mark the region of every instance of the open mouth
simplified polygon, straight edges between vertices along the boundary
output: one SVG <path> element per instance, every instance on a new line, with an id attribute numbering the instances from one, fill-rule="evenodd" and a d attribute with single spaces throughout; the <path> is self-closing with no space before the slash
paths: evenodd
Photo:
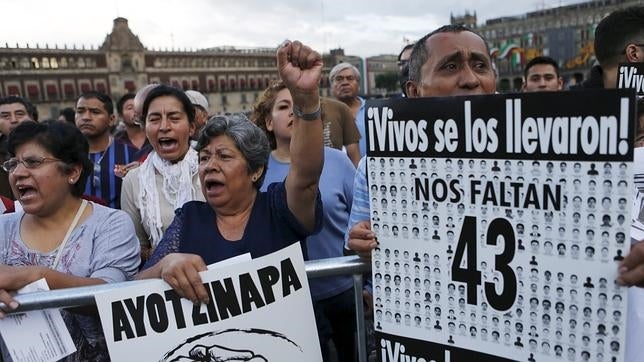
<path id="1" fill-rule="evenodd" d="M 177 140 L 171 138 L 163 137 L 165 138 L 160 138 L 158 141 L 159 146 L 161 150 L 173 150 L 177 147 L 178 143 Z"/>
<path id="2" fill-rule="evenodd" d="M 205 188 L 208 193 L 215 193 L 219 191 L 224 188 L 224 183 L 221 182 L 216 180 L 205 180 L 204 182 Z"/>
<path id="3" fill-rule="evenodd" d="M 21 201 L 25 199 L 27 199 L 36 195 L 37 191 L 34 187 L 27 185 L 19 185 L 16 187 L 18 192 L 18 197 Z"/>

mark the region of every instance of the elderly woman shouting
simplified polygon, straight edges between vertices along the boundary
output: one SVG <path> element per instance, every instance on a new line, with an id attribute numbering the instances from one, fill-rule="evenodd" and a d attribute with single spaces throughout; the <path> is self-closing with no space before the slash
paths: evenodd
<path id="1" fill-rule="evenodd" d="M 304 239 L 321 228 L 322 207 L 318 190 L 318 184 L 323 164 L 323 143 L 318 86 L 321 74 L 322 60 L 318 53 L 298 42 L 287 42 L 277 50 L 277 62 L 280 75 L 293 97 L 295 118 L 292 126 L 291 167 L 285 180 L 270 185 L 265 193 L 259 191 L 265 174 L 270 148 L 265 132 L 243 117 L 222 117 L 211 119 L 202 131 L 198 141 L 199 177 L 206 202 L 192 201 L 177 210 L 173 222 L 138 278 L 162 277 L 181 295 L 195 302 L 208 302 L 208 295 L 197 273 L 206 269 L 206 265 L 248 252 L 254 257 L 262 256 Z"/>

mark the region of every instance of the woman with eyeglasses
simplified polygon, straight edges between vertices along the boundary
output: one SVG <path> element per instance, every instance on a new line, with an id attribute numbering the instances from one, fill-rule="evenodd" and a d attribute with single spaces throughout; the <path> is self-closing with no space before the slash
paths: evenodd
<path id="1" fill-rule="evenodd" d="M 270 148 L 265 133 L 243 115 L 217 116 L 208 121 L 201 133 L 196 148 L 199 155 L 199 177 L 206 202 L 190 201 L 176 211 L 176 216 L 138 278 L 163 278 L 182 296 L 196 302 L 207 302 L 209 298 L 197 272 L 206 270 L 206 265 L 247 253 L 253 258 L 265 255 L 300 241 L 319 230 L 322 223 L 322 206 L 318 190 L 318 184 L 324 160 L 322 126 L 320 115 L 319 81 L 321 76 L 322 60 L 318 53 L 298 42 L 286 42 L 278 49 L 277 60 L 279 73 L 293 96 L 295 118 L 292 125 L 291 164 L 286 180 L 270 184 L 265 193 L 260 190 L 266 171 Z"/>
<path id="2" fill-rule="evenodd" d="M 195 129 L 195 108 L 183 91 L 166 85 L 160 85 L 151 89 L 143 103 L 141 117 L 147 137 L 153 149 L 141 166 L 128 172 L 124 180 L 121 195 L 121 208 L 129 214 L 134 223 L 137 235 L 141 243 L 141 256 L 144 262 L 156 247 L 173 219 L 175 210 L 182 207 L 184 203 L 194 200 L 204 200 L 198 174 L 198 153 L 190 147 L 190 137 Z"/>
<path id="3" fill-rule="evenodd" d="M 132 222 L 124 212 L 83 200 L 81 196 L 86 180 L 92 169 L 88 156 L 89 146 L 85 138 L 77 128 L 69 124 L 55 121 L 39 123 L 29 121 L 21 124 L 9 134 L 8 151 L 11 158 L 3 163 L 2 168 L 8 172 L 11 189 L 23 209 L 13 213 L 0 216 L 0 300 L 12 310 L 18 306 L 12 294 L 34 281 L 45 278 L 50 289 L 58 289 L 125 281 L 134 276 L 140 263 L 138 241 L 135 236 Z M 109 359 L 98 315 L 86 311 L 82 314 L 64 311 L 63 316 L 77 348 L 77 352 L 67 357 L 66 361 L 105 361 Z M 4 347 L 3 358 L 9 360 Z M 0 312 L 0 318 L 4 318 L 5 310 Z"/>

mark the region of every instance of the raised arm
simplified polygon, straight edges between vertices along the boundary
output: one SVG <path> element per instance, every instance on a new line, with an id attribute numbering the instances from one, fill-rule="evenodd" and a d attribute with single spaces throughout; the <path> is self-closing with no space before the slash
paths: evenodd
<path id="1" fill-rule="evenodd" d="M 321 55 L 298 41 L 291 42 L 286 40 L 277 51 L 277 61 L 279 74 L 289 90 L 293 98 L 295 119 L 292 130 L 292 136 L 290 145 L 291 165 L 286 181 L 287 201 L 289 208 L 303 226 L 310 230 L 314 230 L 315 222 L 316 199 L 318 194 L 318 185 L 324 161 L 322 125 L 320 114 L 319 82 L 321 77 L 322 63 Z"/>

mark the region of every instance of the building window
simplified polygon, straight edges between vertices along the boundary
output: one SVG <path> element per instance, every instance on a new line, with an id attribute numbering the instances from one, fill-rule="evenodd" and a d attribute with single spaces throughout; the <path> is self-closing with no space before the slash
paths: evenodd
<path id="1" fill-rule="evenodd" d="M 72 84 L 66 83 L 65 85 L 64 83 L 63 89 L 65 98 L 75 98 L 76 94 L 75 95 L 74 87 Z"/>
<path id="2" fill-rule="evenodd" d="M 43 57 L 41 62 L 42 68 L 46 68 L 46 69 L 50 68 L 50 66 L 49 59 L 47 57 Z"/>
<path id="3" fill-rule="evenodd" d="M 187 80 L 183 80 L 182 83 L 182 87 L 184 91 L 189 89 L 189 84 Z"/>
<path id="4" fill-rule="evenodd" d="M 37 85 L 36 85 L 31 84 L 27 86 L 27 89 L 28 97 L 33 100 L 39 100 L 40 98 L 39 89 Z"/>
<path id="5" fill-rule="evenodd" d="M 50 98 L 56 98 L 58 94 L 58 93 L 56 85 L 52 84 L 47 84 L 46 87 L 47 96 Z"/>
<path id="6" fill-rule="evenodd" d="M 229 86 L 230 90 L 233 90 L 233 92 L 236 88 L 236 83 L 235 79 L 231 79 L 233 78 L 229 79 Z"/>
<path id="7" fill-rule="evenodd" d="M 128 92 L 133 92 L 137 89 L 136 88 L 134 81 L 130 80 L 126 80 L 124 83 L 124 87 L 126 88 Z"/>
<path id="8" fill-rule="evenodd" d="M 197 80 L 192 80 L 192 89 L 195 90 L 199 90 L 199 81 Z"/>
<path id="9" fill-rule="evenodd" d="M 7 87 L 7 94 L 10 95 L 20 95 L 20 92 L 19 87 L 14 85 L 11 85 Z"/>
<path id="10" fill-rule="evenodd" d="M 101 82 L 97 82 L 96 85 L 96 90 L 99 92 L 103 93 L 107 93 L 105 83 Z"/>
<path id="11" fill-rule="evenodd" d="M 91 87 L 89 83 L 84 82 L 80 84 L 80 87 L 81 93 L 86 93 L 91 91 Z"/>
<path id="12" fill-rule="evenodd" d="M 36 57 L 32 57 L 34 58 L 31 58 L 31 68 L 35 69 L 39 69 L 40 68 L 40 64 L 39 61 Z"/>
<path id="13" fill-rule="evenodd" d="M 62 56 L 60 64 L 61 68 L 67 68 L 68 66 L 67 58 L 63 57 Z"/>
<path id="14" fill-rule="evenodd" d="M 240 90 L 245 90 L 246 86 L 246 82 L 245 79 L 241 78 L 239 82 L 240 86 Z"/>
<path id="15" fill-rule="evenodd" d="M 208 82 L 208 87 L 209 91 L 213 92 L 214 90 L 215 92 L 215 81 L 213 79 L 209 79 Z"/>
<path id="16" fill-rule="evenodd" d="M 249 82 L 250 84 L 250 89 L 255 90 L 256 88 L 256 80 L 253 78 L 251 78 Z"/>
<path id="17" fill-rule="evenodd" d="M 121 59 L 121 65 L 122 69 L 128 71 L 132 71 L 132 63 L 130 57 L 126 55 Z"/>
<path id="18" fill-rule="evenodd" d="M 52 57 L 51 59 L 50 57 L 50 64 L 51 68 L 56 69 L 58 68 L 58 63 L 56 58 Z"/>
<path id="19" fill-rule="evenodd" d="M 220 79 L 220 89 L 221 91 L 225 91 L 227 87 L 225 86 L 227 85 L 225 80 L 224 79 Z"/>

